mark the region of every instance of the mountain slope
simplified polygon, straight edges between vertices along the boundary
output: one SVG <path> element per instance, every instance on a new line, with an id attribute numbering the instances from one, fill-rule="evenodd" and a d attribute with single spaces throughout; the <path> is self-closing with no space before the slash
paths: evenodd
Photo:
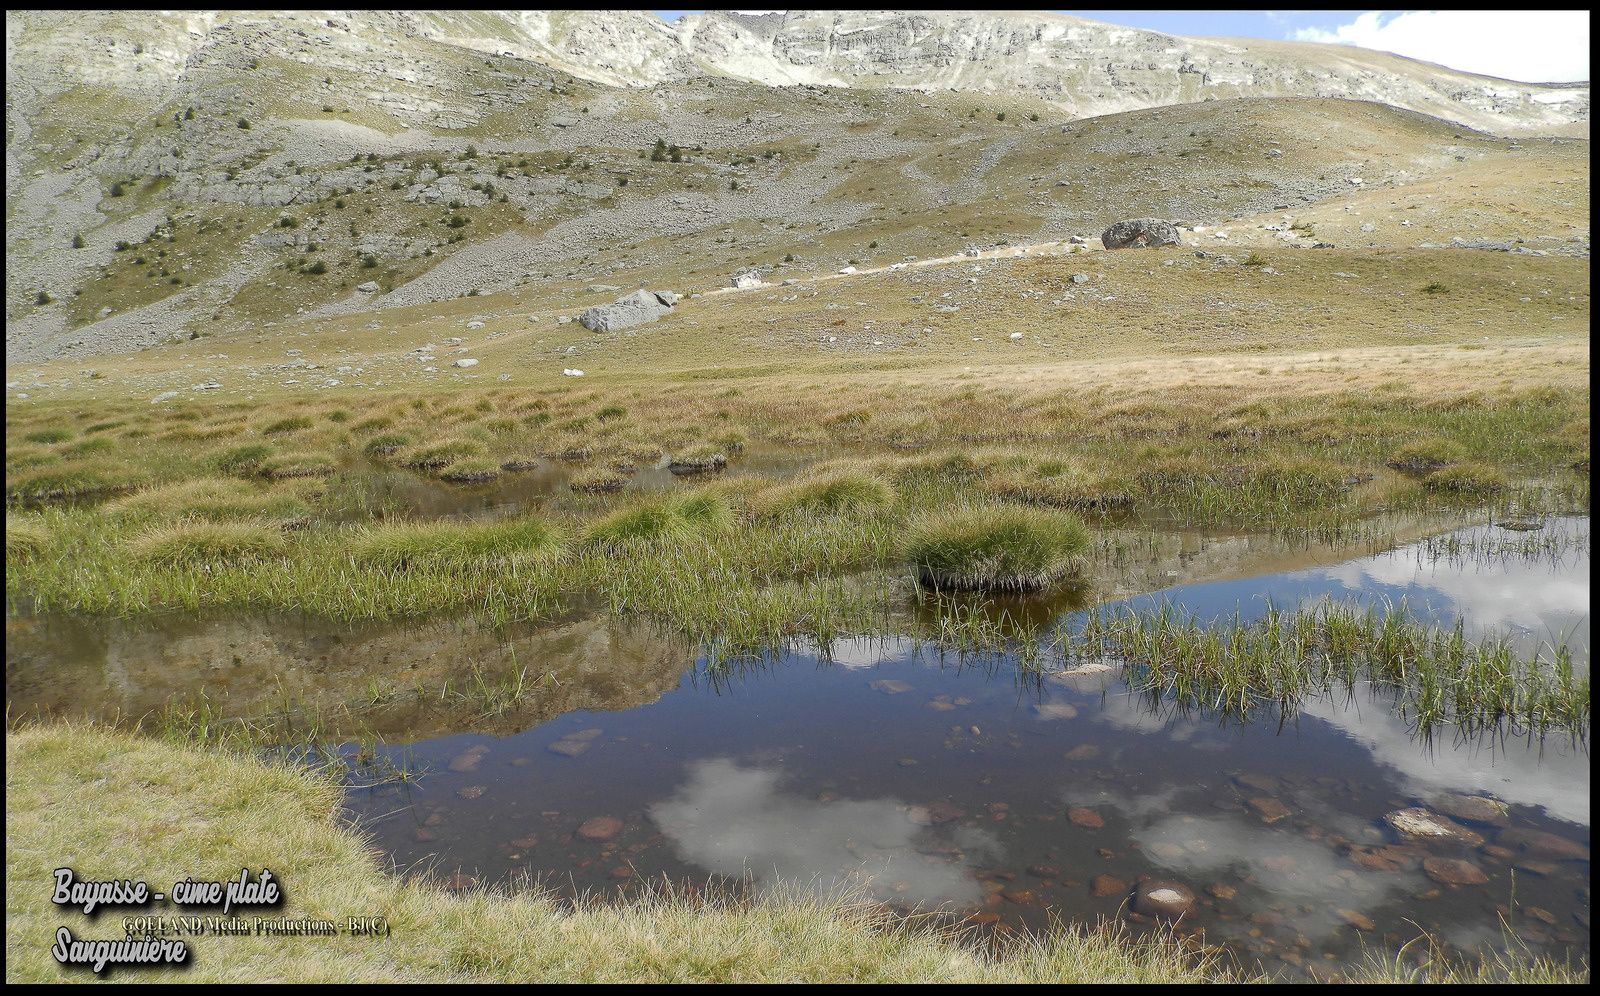
<path id="1" fill-rule="evenodd" d="M 721 11 L 683 18 L 677 29 L 682 43 L 706 69 L 767 84 L 799 83 L 991 90 L 1021 88 L 1083 116 L 1166 104 L 1242 96 L 1315 96 L 1378 100 L 1483 128 L 1553 128 L 1588 120 L 1587 86 L 1567 89 L 1523 85 L 1461 73 L 1391 55 L 1337 46 L 1241 39 L 1187 38 L 1047 13 L 819 11 L 789 11 L 753 16 Z"/>
<path id="2" fill-rule="evenodd" d="M 24 12 L 7 14 L 7 361 L 135 350 L 160 341 L 325 315 L 373 312 L 483 294 L 658 281 L 687 290 L 720 287 L 735 268 L 825 270 L 1095 233 L 1120 216 L 1153 214 L 1201 225 L 1337 202 L 1344 194 L 1450 183 L 1463 164 L 1487 166 L 1487 175 L 1568 183 L 1587 143 L 1511 142 L 1448 121 L 1471 117 L 1500 132 L 1550 119 L 1561 132 L 1586 114 L 1587 89 L 1507 85 L 1499 102 L 1482 97 L 1495 83 L 1400 59 L 1334 47 L 1183 40 L 1062 17 L 865 13 L 707 14 L 667 25 L 645 12 L 324 12 Z M 1464 230 L 1440 215 L 1433 237 L 1580 239 L 1586 253 L 1587 199 L 1562 198 L 1535 219 L 1500 206 Z M 681 151 L 652 157 L 658 141 Z"/>

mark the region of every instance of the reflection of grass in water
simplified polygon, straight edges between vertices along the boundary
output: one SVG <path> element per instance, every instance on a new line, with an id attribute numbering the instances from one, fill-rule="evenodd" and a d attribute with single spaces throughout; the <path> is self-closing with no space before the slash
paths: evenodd
<path id="1" fill-rule="evenodd" d="M 1423 540 L 1419 546 L 1419 554 L 1428 563 L 1444 563 L 1456 568 L 1477 567 L 1520 560 L 1535 561 L 1558 565 L 1569 555 L 1589 553 L 1590 543 L 1588 529 L 1574 530 L 1544 524 L 1541 529 L 1529 531 L 1495 529 L 1487 533 L 1452 533 Z"/>
<path id="2" fill-rule="evenodd" d="M 1064 637 L 1055 649 L 1067 660 L 1116 658 L 1124 661 L 1131 684 L 1169 694 L 1184 702 L 1246 717 L 1261 704 L 1274 703 L 1291 710 L 1311 696 L 1368 683 L 1396 691 L 1398 709 L 1425 733 L 1448 723 L 1470 731 L 1508 724 L 1539 734 L 1550 729 L 1586 736 L 1590 721 L 1590 677 L 1576 671 L 1570 649 L 1563 644 L 1546 647 L 1542 654 L 1521 655 L 1503 638 L 1467 641 L 1460 623 L 1445 629 L 1411 619 L 1403 603 L 1383 610 L 1328 603 L 1292 611 L 1270 608 L 1259 623 L 1204 624 L 1192 613 L 1167 603 L 1154 612 L 1090 612 L 1080 630 Z"/>
<path id="3" fill-rule="evenodd" d="M 479 665 L 475 665 L 457 688 L 447 681 L 442 685 L 439 696 L 440 701 L 454 700 L 466 702 L 479 709 L 482 717 L 499 716 L 517 707 L 534 692 L 557 684 L 554 672 L 546 672 L 542 678 L 530 681 L 528 668 L 525 664 L 514 671 L 496 676 Z M 514 648 L 511 652 L 513 666 L 515 664 Z"/>

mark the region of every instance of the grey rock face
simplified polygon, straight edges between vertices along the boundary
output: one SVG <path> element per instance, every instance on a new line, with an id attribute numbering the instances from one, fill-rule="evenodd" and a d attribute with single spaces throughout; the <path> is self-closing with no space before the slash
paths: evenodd
<path id="1" fill-rule="evenodd" d="M 639 290 L 625 296 L 608 305 L 602 305 L 589 308 L 578 316 L 578 321 L 591 331 L 606 332 L 628 328 L 656 321 L 672 310 L 678 298 L 669 292 L 658 293 L 645 290 Z"/>
<path id="2" fill-rule="evenodd" d="M 1106 249 L 1114 249 L 1178 245 L 1180 241 L 1178 229 L 1171 223 L 1161 219 L 1145 218 L 1120 221 L 1110 226 L 1102 233 L 1101 240 Z"/>

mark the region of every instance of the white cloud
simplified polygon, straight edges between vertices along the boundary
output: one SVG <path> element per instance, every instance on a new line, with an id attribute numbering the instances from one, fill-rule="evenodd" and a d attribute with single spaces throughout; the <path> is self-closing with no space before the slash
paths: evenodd
<path id="1" fill-rule="evenodd" d="M 920 854 L 919 845 L 953 846 L 976 866 L 993 867 L 1004 858 L 1001 846 L 990 831 L 953 824 L 947 827 L 921 827 L 908 816 L 908 806 L 893 798 L 820 800 L 785 790 L 780 767 L 742 766 L 727 758 L 691 762 L 686 780 L 671 798 L 651 805 L 648 812 L 684 860 L 721 875 L 749 879 L 765 891 L 866 892 L 881 900 L 934 908 L 948 903 L 960 908 L 978 905 L 983 893 L 965 863 L 949 863 L 935 854 Z"/>
<path id="2" fill-rule="evenodd" d="M 1529 82 L 1568 82 L 1589 80 L 1589 13 L 1585 11 L 1416 11 L 1395 14 L 1370 10 L 1331 31 L 1318 28 L 1300 29 L 1293 33 L 1296 40 L 1345 44 L 1402 55 L 1464 71 Z"/>

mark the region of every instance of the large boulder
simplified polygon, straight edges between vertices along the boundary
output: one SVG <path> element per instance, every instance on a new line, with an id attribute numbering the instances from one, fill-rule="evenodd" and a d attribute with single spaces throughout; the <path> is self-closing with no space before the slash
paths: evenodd
<path id="1" fill-rule="evenodd" d="M 1106 249 L 1150 247 L 1181 244 L 1178 227 L 1167 221 L 1153 218 L 1122 220 L 1107 228 L 1100 237 Z"/>
<path id="2" fill-rule="evenodd" d="M 677 295 L 669 292 L 653 292 L 641 289 L 618 299 L 610 304 L 592 307 L 582 312 L 577 320 L 590 331 L 605 332 L 628 328 L 656 321 L 671 311 L 679 299 Z"/>

